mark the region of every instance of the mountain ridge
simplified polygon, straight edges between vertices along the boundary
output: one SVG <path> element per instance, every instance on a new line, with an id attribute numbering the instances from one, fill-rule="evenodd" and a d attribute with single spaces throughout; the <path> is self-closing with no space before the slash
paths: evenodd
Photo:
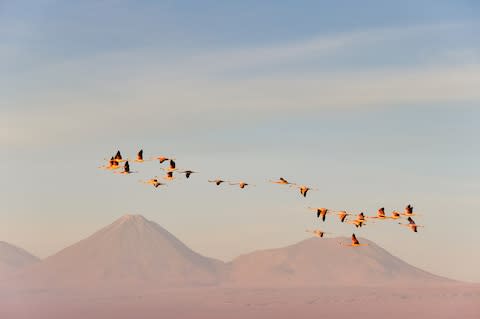
<path id="1" fill-rule="evenodd" d="M 102 228 L 86 238 L 55 253 L 22 274 L 23 282 L 33 281 L 42 284 L 78 286 L 86 282 L 97 282 L 108 287 L 138 285 L 161 285 L 176 286 L 213 284 L 217 283 L 222 272 L 222 262 L 196 253 L 159 225 L 146 219 L 140 215 L 124 215 L 109 225 Z"/>
<path id="2" fill-rule="evenodd" d="M 24 286 L 47 287 L 81 287 L 89 283 L 109 288 L 147 287 L 151 288 L 193 286 L 314 286 L 337 285 L 372 285 L 445 283 L 453 281 L 430 273 L 408 264 L 369 240 L 359 238 L 369 246 L 353 248 L 339 245 L 339 241 L 350 243 L 350 238 L 309 238 L 289 246 L 255 251 L 241 255 L 228 262 L 206 257 L 192 250 L 172 234 L 158 224 L 139 215 L 128 214 L 121 217 L 85 238 L 21 272 L 15 279 L 23 282 Z"/>
<path id="3" fill-rule="evenodd" d="M 360 238 L 361 242 L 369 245 L 364 247 L 356 247 L 340 246 L 339 242 L 349 242 L 350 238 L 340 237 L 334 238 L 310 238 L 288 246 L 277 248 L 260 250 L 238 256 L 229 262 L 230 270 L 228 279 L 232 283 L 252 285 L 305 285 L 309 286 L 336 285 L 356 285 L 432 283 L 439 282 L 454 282 L 453 280 L 432 274 L 417 267 L 410 265 L 368 239 Z M 319 254 L 312 253 L 320 250 Z"/>
<path id="4" fill-rule="evenodd" d="M 0 241 L 0 278 L 6 277 L 14 273 L 41 260 L 24 249 L 4 241 Z"/>

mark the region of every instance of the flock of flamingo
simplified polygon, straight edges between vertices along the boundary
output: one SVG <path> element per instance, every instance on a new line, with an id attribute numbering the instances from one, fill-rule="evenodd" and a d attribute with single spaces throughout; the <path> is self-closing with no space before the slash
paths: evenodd
<path id="1" fill-rule="evenodd" d="M 349 213 L 344 210 L 337 211 L 325 208 L 315 208 L 309 207 L 307 208 L 316 213 L 317 218 L 325 222 L 327 214 L 336 214 L 341 223 L 348 223 L 353 225 L 357 228 L 362 227 L 367 224 L 367 220 L 371 219 L 382 220 L 400 220 L 403 216 L 407 218 L 408 223 L 397 223 L 403 226 L 410 228 L 413 232 L 417 232 L 418 228 L 423 226 L 416 224 L 412 217 L 419 215 L 413 211 L 413 207 L 409 204 L 405 208 L 404 212 L 392 211 L 391 216 L 386 215 L 384 207 L 379 208 L 376 216 L 366 216 L 362 211 L 358 214 Z M 182 170 L 178 169 L 174 158 L 162 156 L 158 156 L 148 159 L 144 159 L 143 150 L 140 150 L 134 159 L 124 159 L 119 151 L 109 159 L 107 165 L 101 166 L 100 168 L 112 171 L 117 174 L 127 175 L 139 172 L 131 170 L 129 162 L 142 163 L 149 161 L 155 160 L 162 164 L 168 161 L 168 167 L 160 167 L 165 173 L 164 180 L 171 181 L 175 179 L 174 174 L 184 174 L 187 179 L 193 174 L 198 172 L 190 170 Z M 306 197 L 308 192 L 315 189 L 308 186 L 290 182 L 281 176 L 278 180 L 268 180 L 272 183 L 282 185 L 286 185 L 299 189 L 300 195 Z M 209 183 L 214 183 L 217 187 L 224 183 L 231 185 L 237 185 L 241 190 L 254 185 L 243 181 L 235 182 L 216 178 L 218 179 L 208 180 Z M 139 181 L 157 188 L 168 184 L 160 182 L 159 177 L 155 177 L 148 180 Z M 345 246 L 353 247 L 365 246 L 369 244 L 361 244 L 353 233 L 349 244 L 343 243 L 339 243 Z M 322 239 L 328 233 L 317 229 L 315 230 L 305 230 Z M 351 220 L 349 216 L 355 216 Z"/>

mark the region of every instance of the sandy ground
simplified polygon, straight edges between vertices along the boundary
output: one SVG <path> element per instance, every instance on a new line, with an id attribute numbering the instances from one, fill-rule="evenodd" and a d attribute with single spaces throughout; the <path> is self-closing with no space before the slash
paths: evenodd
<path id="1" fill-rule="evenodd" d="M 41 291 L 24 293 L 16 296 L 5 294 L 0 295 L 0 319 L 27 319 L 38 318 L 59 319 L 96 318 L 100 319 L 153 318 L 309 318 L 313 316 L 324 318 L 386 318 L 392 319 L 401 318 L 446 318 L 480 319 L 480 286 L 463 286 L 411 288 L 407 287 L 395 288 L 378 287 L 306 288 L 198 288 L 151 291 L 147 293 L 138 294 L 133 291 L 126 293 L 56 293 Z"/>

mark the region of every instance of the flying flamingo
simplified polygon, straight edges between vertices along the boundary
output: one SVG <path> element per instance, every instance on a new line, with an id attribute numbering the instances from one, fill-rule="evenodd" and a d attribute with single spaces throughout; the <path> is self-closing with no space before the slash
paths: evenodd
<path id="1" fill-rule="evenodd" d="M 229 182 L 228 181 L 219 179 L 214 179 L 216 180 L 208 180 L 208 182 L 213 183 L 214 183 L 218 186 L 223 183 L 225 182 Z"/>
<path id="2" fill-rule="evenodd" d="M 269 182 L 277 184 L 286 185 L 297 185 L 294 183 L 288 182 L 285 178 L 281 177 L 279 179 L 275 181 L 269 180 Z"/>
<path id="3" fill-rule="evenodd" d="M 119 167 L 119 163 L 122 162 L 126 161 L 122 159 L 122 156 L 119 150 L 117 150 L 116 154 L 110 158 L 109 163 L 109 165 L 101 167 L 99 168 L 111 169 L 115 169 Z"/>
<path id="4" fill-rule="evenodd" d="M 170 159 L 169 164 L 169 169 L 171 170 L 175 170 L 176 168 L 176 164 L 174 160 L 172 159 Z"/>
<path id="5" fill-rule="evenodd" d="M 325 221 L 327 212 L 328 213 L 332 213 L 331 212 L 329 209 L 325 208 L 313 208 L 309 207 L 309 209 L 317 213 L 317 218 L 321 218 L 323 222 L 324 221 Z"/>
<path id="6" fill-rule="evenodd" d="M 296 186 L 299 190 L 301 195 L 304 197 L 306 197 L 308 191 L 313 190 L 317 190 L 310 187 L 303 185 L 300 186 Z M 291 186 L 294 185 L 293 183 Z"/>
<path id="7" fill-rule="evenodd" d="M 417 232 L 417 228 L 419 227 L 423 227 L 425 226 L 417 225 L 411 217 L 407 217 L 409 218 L 407 219 L 409 223 L 408 224 L 404 224 L 400 223 L 399 224 L 410 228 L 413 232 Z"/>
<path id="8" fill-rule="evenodd" d="M 146 181 L 139 181 L 145 183 L 145 184 L 149 184 L 155 187 L 155 188 L 159 188 L 157 187 L 164 185 L 168 185 L 160 182 L 159 182 L 157 178 L 153 178 Z"/>
<path id="9" fill-rule="evenodd" d="M 197 172 L 189 170 L 184 170 L 186 171 L 180 171 L 179 173 L 185 174 L 185 177 L 188 179 L 189 178 L 191 174 L 197 173 Z"/>
<path id="10" fill-rule="evenodd" d="M 160 164 L 164 163 L 166 161 L 170 159 L 164 156 L 158 156 L 156 157 L 151 158 L 151 160 L 158 160 Z"/>
<path id="11" fill-rule="evenodd" d="M 110 170 L 114 170 L 120 168 L 119 162 L 116 160 L 115 160 L 113 156 L 112 156 L 108 162 L 108 164 L 103 166 L 98 167 L 100 168 Z"/>
<path id="12" fill-rule="evenodd" d="M 347 247 L 355 247 L 364 246 L 368 246 L 368 244 L 360 244 L 356 237 L 354 233 L 353 232 L 351 239 L 351 244 L 349 244 L 339 243 Z"/>
<path id="13" fill-rule="evenodd" d="M 130 169 L 129 162 L 127 161 L 125 161 L 124 167 L 123 171 L 119 172 L 114 172 L 116 173 L 126 175 L 134 173 L 138 173 L 135 171 L 131 171 Z"/>
<path id="14" fill-rule="evenodd" d="M 229 185 L 239 185 L 240 189 L 243 189 L 247 186 L 254 186 L 245 182 L 241 181 L 242 182 L 229 183 Z"/>
<path id="15" fill-rule="evenodd" d="M 410 205 L 410 204 L 405 207 L 405 211 L 401 214 L 408 217 L 413 216 L 419 215 L 415 213 L 413 213 L 413 206 Z"/>
<path id="16" fill-rule="evenodd" d="M 394 219 L 399 219 L 401 218 L 401 214 L 400 213 L 396 211 L 392 211 L 391 215 L 392 214 L 389 218 L 396 220 Z"/>
<path id="17" fill-rule="evenodd" d="M 316 230 L 306 230 L 306 232 L 314 233 L 312 234 L 315 236 L 321 238 L 323 238 L 325 234 L 330 234 L 332 233 L 325 232 L 318 229 Z"/>
<path id="18" fill-rule="evenodd" d="M 133 162 L 142 163 L 146 161 L 143 156 L 143 149 L 142 149 L 137 153 L 136 158 Z"/>
<path id="19" fill-rule="evenodd" d="M 165 177 L 164 175 L 164 179 L 171 181 L 172 180 L 176 178 L 173 175 L 173 171 L 167 171 Z"/>
<path id="20" fill-rule="evenodd" d="M 377 212 L 377 216 L 367 217 L 369 218 L 382 219 L 386 219 L 387 217 L 386 218 L 384 207 L 380 207 L 382 208 L 379 208 Z"/>
<path id="21" fill-rule="evenodd" d="M 354 224 L 356 228 L 361 227 L 365 224 L 365 217 L 363 212 L 362 212 L 358 214 L 356 219 L 351 221 L 348 221 L 348 223 Z"/>
<path id="22" fill-rule="evenodd" d="M 119 162 L 126 161 L 122 159 L 122 156 L 120 151 L 118 149 L 116 155 L 115 153 L 114 159 L 118 162 Z"/>
<path id="23" fill-rule="evenodd" d="M 344 222 L 347 216 L 352 215 L 350 214 L 345 211 L 338 211 L 337 214 L 339 218 L 342 223 Z"/>
<path id="24" fill-rule="evenodd" d="M 360 220 L 356 219 L 355 220 L 347 221 L 347 223 L 353 224 L 357 228 L 361 227 L 365 225 L 365 221 Z"/>

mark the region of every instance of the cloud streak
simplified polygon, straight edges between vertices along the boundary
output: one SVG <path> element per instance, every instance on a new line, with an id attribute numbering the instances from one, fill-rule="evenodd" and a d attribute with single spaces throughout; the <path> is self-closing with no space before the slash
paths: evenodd
<path id="1" fill-rule="evenodd" d="M 295 114 L 307 114 L 334 109 L 363 109 L 383 107 L 399 107 L 410 104 L 425 105 L 452 103 L 480 103 L 480 64 L 443 64 L 416 66 L 382 66 L 354 71 L 341 71 L 317 72 L 279 69 L 272 73 L 235 76 L 236 70 L 302 59 L 309 56 L 325 55 L 327 59 L 330 55 L 346 50 L 354 50 L 360 45 L 382 46 L 381 41 L 396 37 L 411 37 L 417 34 L 458 27 L 458 25 L 439 25 L 366 31 L 319 38 L 277 46 L 214 52 L 210 54 L 201 54 L 186 60 L 180 58 L 173 64 L 156 63 L 154 55 L 131 52 L 72 61 L 38 71 L 46 80 L 17 90 L 8 97 L 1 118 L 0 144 L 10 146 L 61 142 L 81 137 L 85 138 L 105 135 L 114 130 L 143 132 L 158 126 L 170 130 L 185 130 L 235 119 L 248 119 L 254 111 L 257 118 Z"/>

